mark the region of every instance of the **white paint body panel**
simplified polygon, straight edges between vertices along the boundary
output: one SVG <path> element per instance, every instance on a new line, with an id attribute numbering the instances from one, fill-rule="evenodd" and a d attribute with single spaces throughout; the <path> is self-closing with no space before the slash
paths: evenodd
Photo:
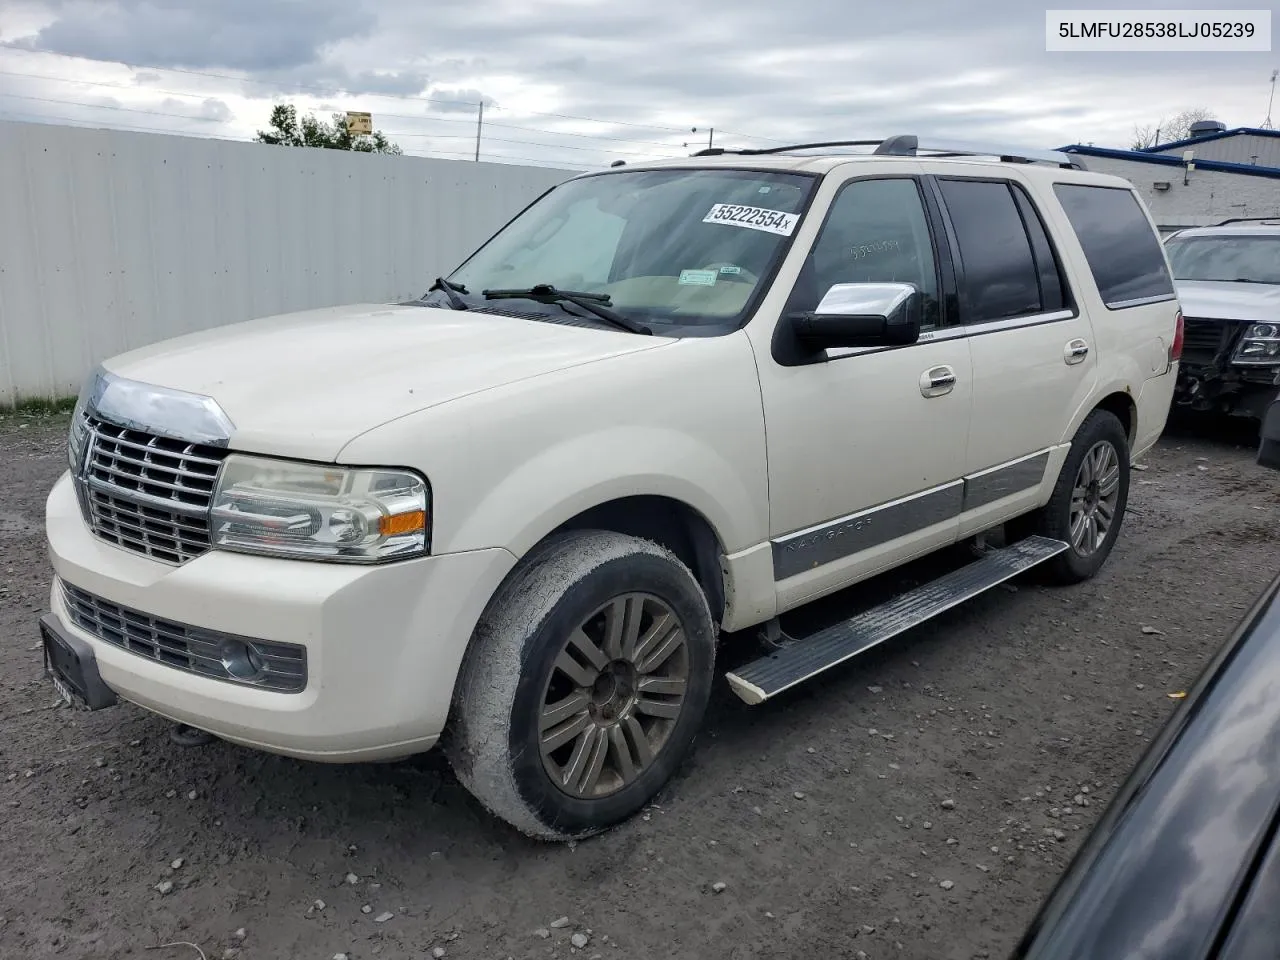
<path id="1" fill-rule="evenodd" d="M 368 428 L 476 392 L 572 368 L 578 365 L 673 343 L 668 339 L 638 337 L 620 332 L 530 322 L 526 319 L 412 306 L 403 307 L 372 304 L 309 311 L 221 327 L 158 343 L 109 360 L 106 369 L 123 377 L 215 397 L 235 425 L 235 446 L 241 450 L 327 461 L 335 459 L 343 445 Z M 371 462 L 399 463 L 393 450 L 389 460 Z"/>
<path id="2" fill-rule="evenodd" d="M 85 527 L 68 476 L 64 475 L 47 498 L 46 527 L 55 574 L 109 601 L 177 622 L 254 638 L 303 645 L 307 650 L 310 683 L 300 694 L 281 694 L 249 688 L 180 671 L 102 642 L 71 624 L 55 584 L 51 600 L 62 627 L 92 646 L 104 681 L 124 698 L 160 714 L 250 746 L 307 759 L 359 761 L 410 755 L 432 747 L 446 722 L 455 675 L 443 666 L 460 661 L 473 627 L 489 597 L 517 560 L 503 549 L 454 554 L 371 568 L 277 560 L 214 551 L 176 568 L 113 547 L 93 537 Z"/>
<path id="3" fill-rule="evenodd" d="M 1153 441 L 1163 426 L 1174 379 L 1166 361 L 1176 302 L 1117 313 L 1099 304 L 1081 252 L 1052 196 L 1052 181 L 1100 179 L 1063 169 L 996 169 L 1026 185 L 1041 207 L 1080 305 L 1078 317 L 975 336 L 937 338 L 899 349 L 853 353 L 823 363 L 783 368 L 769 348 L 787 296 L 838 184 L 851 176 L 992 168 L 943 160 L 768 158 L 759 163 L 827 174 L 769 291 L 743 330 L 721 336 L 672 339 L 460 312 L 362 305 L 278 317 L 158 344 L 109 361 L 108 368 L 123 376 L 213 396 L 236 423 L 231 448 L 343 463 L 413 467 L 429 478 L 432 494 L 432 557 L 370 568 L 275 560 L 214 551 L 177 568 L 108 546 L 86 531 L 68 480 L 59 483 L 48 500 L 48 535 L 55 570 L 71 583 L 114 602 L 208 629 L 306 645 L 314 680 L 301 695 L 274 694 L 181 673 L 93 641 L 107 684 L 151 710 L 262 748 L 332 761 L 396 755 L 430 746 L 443 728 L 458 667 L 487 600 L 521 557 L 556 528 L 594 506 L 633 496 L 669 497 L 705 519 L 719 543 L 727 606 L 722 626 L 736 631 L 1046 503 L 1079 423 L 1102 399 L 1117 393 L 1136 403 L 1135 450 Z M 774 540 L 929 492 L 953 494 L 1020 459 L 1046 466 L 1013 493 L 887 539 L 778 580 Z M 957 385 L 943 397 L 923 397 L 920 374 L 943 363 L 955 369 Z M 1090 340 L 1088 361 L 1068 366 L 1062 348 L 1076 336 Z"/>
<path id="4" fill-rule="evenodd" d="M 1185 315 L 1189 317 L 1255 322 L 1275 323 L 1280 317 L 1280 285 L 1213 281 L 1179 280 L 1177 284 L 1179 298 Z"/>

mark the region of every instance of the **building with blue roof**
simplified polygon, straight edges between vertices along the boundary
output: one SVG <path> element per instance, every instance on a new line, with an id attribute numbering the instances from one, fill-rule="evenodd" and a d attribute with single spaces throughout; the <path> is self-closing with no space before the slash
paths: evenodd
<path id="1" fill-rule="evenodd" d="M 1280 218 L 1280 131 L 1245 127 L 1228 129 L 1219 121 L 1202 121 L 1192 125 L 1191 137 L 1139 150 L 1115 149 L 1075 143 L 1058 149 L 1078 156 L 1090 170 L 1121 176 L 1133 183 L 1145 200 L 1163 233 L 1191 226 L 1211 225 L 1233 217 Z"/>

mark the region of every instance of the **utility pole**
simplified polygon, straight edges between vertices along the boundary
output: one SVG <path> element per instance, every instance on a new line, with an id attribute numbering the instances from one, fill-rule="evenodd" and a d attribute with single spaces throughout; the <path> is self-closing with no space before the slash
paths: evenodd
<path id="1" fill-rule="evenodd" d="M 1271 112 L 1273 104 L 1276 84 L 1278 75 L 1280 75 L 1280 70 L 1273 69 L 1270 80 L 1271 88 L 1268 104 L 1267 115 L 1262 125 L 1262 129 L 1272 129 L 1272 121 Z"/>
<path id="2" fill-rule="evenodd" d="M 482 133 L 483 117 L 484 104 L 482 99 L 478 106 L 478 112 L 476 133 L 475 156 L 475 161 L 478 162 L 480 158 L 481 137 Z"/>
<path id="3" fill-rule="evenodd" d="M 714 127 L 709 128 L 708 149 L 711 149 L 713 146 L 714 132 Z"/>

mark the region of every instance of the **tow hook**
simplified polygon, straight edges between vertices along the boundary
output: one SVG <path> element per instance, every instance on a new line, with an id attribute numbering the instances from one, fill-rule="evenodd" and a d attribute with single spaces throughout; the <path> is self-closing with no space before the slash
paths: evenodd
<path id="1" fill-rule="evenodd" d="M 169 731 L 169 738 L 174 744 L 184 747 L 195 747 L 207 745 L 217 739 L 214 735 L 185 724 L 178 723 L 172 726 Z"/>

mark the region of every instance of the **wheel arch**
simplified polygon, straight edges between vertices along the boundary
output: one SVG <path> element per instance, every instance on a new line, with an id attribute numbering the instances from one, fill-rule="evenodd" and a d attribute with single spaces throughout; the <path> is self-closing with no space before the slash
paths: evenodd
<path id="1" fill-rule="evenodd" d="M 1138 421 L 1138 413 L 1137 406 L 1130 391 L 1126 388 L 1108 393 L 1098 401 L 1092 410 L 1104 410 L 1116 416 L 1125 431 L 1131 451 L 1136 440 Z"/>
<path id="2" fill-rule="evenodd" d="M 724 545 L 710 522 L 702 513 L 686 503 L 673 497 L 658 495 L 634 495 L 612 499 L 586 509 L 560 524 L 547 534 L 544 540 L 564 532 L 595 529 L 609 531 L 653 541 L 668 549 L 691 570 L 706 596 L 715 623 L 720 624 L 724 614 L 727 594 L 725 581 L 726 573 L 722 558 L 725 554 Z"/>
<path id="3" fill-rule="evenodd" d="M 494 590 L 479 617 L 477 627 L 493 608 L 495 599 L 501 597 L 507 584 L 525 570 L 530 559 L 563 534 L 577 531 L 602 530 L 649 540 L 668 549 L 689 568 L 705 595 L 714 626 L 718 629 L 723 619 L 731 589 L 728 566 L 721 562 L 726 552 L 722 538 L 704 513 L 681 499 L 670 495 L 643 494 L 615 496 L 595 503 L 558 522 L 517 555 L 517 561 Z M 458 669 L 446 727 L 454 726 L 458 696 L 464 684 L 464 669 Z M 477 641 L 474 629 L 464 648 L 460 663 L 464 665 Z"/>

